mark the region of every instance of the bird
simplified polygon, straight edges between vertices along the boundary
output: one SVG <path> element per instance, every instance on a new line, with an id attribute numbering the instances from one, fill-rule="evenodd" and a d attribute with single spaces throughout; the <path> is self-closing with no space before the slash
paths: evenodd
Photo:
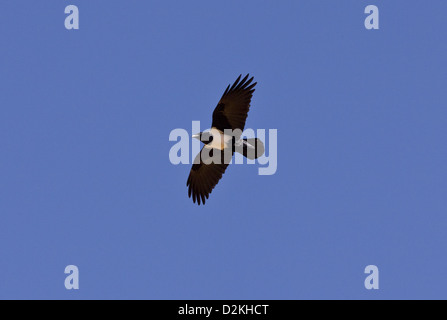
<path id="1" fill-rule="evenodd" d="M 195 158 L 187 180 L 188 195 L 197 204 L 205 204 L 206 200 L 225 172 L 234 153 L 237 152 L 252 160 L 261 156 L 264 152 L 264 144 L 259 138 L 241 138 L 241 134 L 244 129 L 251 101 L 257 82 L 252 83 L 254 76 L 249 79 L 249 73 L 241 81 L 242 73 L 232 85 L 228 85 L 213 112 L 211 130 L 192 135 L 192 137 L 201 141 L 204 145 Z"/>

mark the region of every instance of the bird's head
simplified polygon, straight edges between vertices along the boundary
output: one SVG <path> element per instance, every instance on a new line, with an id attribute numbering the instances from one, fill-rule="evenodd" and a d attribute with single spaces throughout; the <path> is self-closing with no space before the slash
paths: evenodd
<path id="1" fill-rule="evenodd" d="M 210 143 L 213 139 L 212 133 L 204 131 L 206 132 L 202 132 L 192 135 L 192 138 L 198 139 L 199 140 L 205 144 L 206 144 Z"/>

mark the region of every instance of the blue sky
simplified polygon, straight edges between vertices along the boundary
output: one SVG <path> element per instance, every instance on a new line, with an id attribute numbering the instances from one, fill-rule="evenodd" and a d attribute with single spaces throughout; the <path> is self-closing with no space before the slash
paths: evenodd
<path id="1" fill-rule="evenodd" d="M 2 1 L 0 5 L 0 225 L 0 298 L 73 299 L 383 299 L 446 298 L 447 244 L 447 156 L 446 145 L 447 111 L 445 1 L 356 1 L 68 1 Z M 211 125 L 211 114 L 226 86 L 240 74 L 251 73 L 258 83 L 246 127 L 278 130 L 278 169 L 275 175 L 259 176 L 257 165 L 231 165 L 204 206 L 197 207 L 187 195 L 186 181 L 191 165 L 172 165 L 169 160 L 169 132 L 176 128 L 190 129 L 192 120 L 199 120 L 204 127 Z M 64 268 L 72 263 L 80 268 L 80 290 L 66 290 Z M 71 3 L 79 6 L 80 30 L 66 30 L 64 8 Z M 380 30 L 366 30 L 364 8 L 371 3 L 380 9 Z M 364 268 L 371 264 L 379 266 L 380 290 L 366 290 Z"/>

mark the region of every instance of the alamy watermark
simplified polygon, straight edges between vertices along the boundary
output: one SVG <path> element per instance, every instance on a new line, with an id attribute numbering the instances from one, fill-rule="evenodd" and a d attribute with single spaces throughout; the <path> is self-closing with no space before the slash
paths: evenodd
<path id="1" fill-rule="evenodd" d="M 276 173 L 277 169 L 277 129 L 259 129 L 232 130 L 225 129 L 222 135 L 216 133 L 217 129 L 208 129 L 203 132 L 212 136 L 212 146 L 229 145 L 231 137 L 236 137 L 235 144 L 236 151 L 241 150 L 246 146 L 248 157 L 244 156 L 242 151 L 238 152 L 234 152 L 234 161 L 232 158 L 232 148 L 223 148 L 223 153 L 225 153 L 224 162 L 230 164 L 253 164 L 257 163 L 262 166 L 258 168 L 258 175 L 272 175 Z M 221 152 L 213 152 L 211 148 L 203 148 L 201 153 L 202 143 L 199 139 L 193 139 L 193 137 L 198 137 L 198 133 L 202 133 L 200 129 L 200 121 L 192 121 L 191 135 L 186 129 L 180 128 L 173 129 L 169 135 L 169 141 L 176 141 L 169 151 L 169 160 L 173 165 L 198 163 L 201 159 L 205 164 L 216 163 L 222 163 Z M 251 147 L 255 153 L 257 150 L 247 143 L 244 144 L 244 138 L 250 139 L 255 137 L 262 145 L 264 154 L 261 156 L 250 156 Z M 200 157 L 196 156 L 200 153 Z M 265 154 L 264 151 L 264 144 L 265 146 Z"/>

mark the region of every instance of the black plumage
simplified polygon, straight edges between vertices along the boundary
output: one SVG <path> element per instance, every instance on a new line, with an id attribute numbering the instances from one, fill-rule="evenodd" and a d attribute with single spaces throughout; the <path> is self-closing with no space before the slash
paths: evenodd
<path id="1" fill-rule="evenodd" d="M 240 137 L 233 137 L 230 143 L 216 144 L 216 137 L 207 135 L 200 133 L 199 138 L 205 144 L 201 151 L 196 157 L 187 180 L 188 192 L 188 196 L 192 197 L 193 201 L 199 204 L 204 203 L 224 173 L 230 161 L 235 150 L 235 142 Z M 212 116 L 212 127 L 211 131 L 216 135 L 221 135 L 218 138 L 224 141 L 224 134 L 225 129 L 235 130 L 239 128 L 241 133 L 244 128 L 256 82 L 252 84 L 253 78 L 248 79 L 248 73 L 241 81 L 241 74 L 232 85 L 227 87 L 216 107 Z M 209 162 L 210 158 L 214 156 L 219 161 Z M 246 150 L 242 153 L 246 155 Z M 262 154 L 263 152 L 263 143 L 262 145 Z"/>

